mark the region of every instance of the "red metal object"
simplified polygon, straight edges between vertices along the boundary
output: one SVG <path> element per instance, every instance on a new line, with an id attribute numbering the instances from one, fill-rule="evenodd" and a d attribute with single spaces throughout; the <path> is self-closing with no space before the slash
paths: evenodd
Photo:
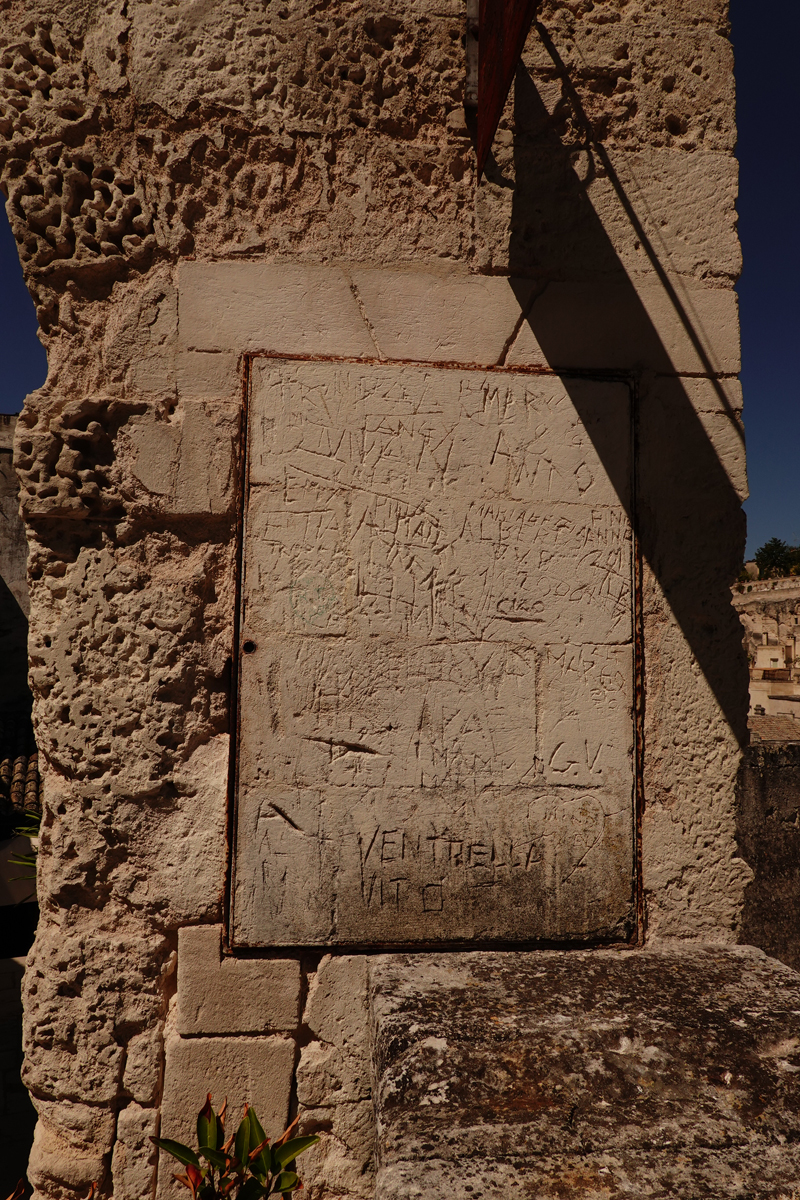
<path id="1" fill-rule="evenodd" d="M 476 146 L 478 179 L 482 174 L 517 66 L 536 11 L 536 0 L 480 0 L 478 28 L 478 93 Z"/>

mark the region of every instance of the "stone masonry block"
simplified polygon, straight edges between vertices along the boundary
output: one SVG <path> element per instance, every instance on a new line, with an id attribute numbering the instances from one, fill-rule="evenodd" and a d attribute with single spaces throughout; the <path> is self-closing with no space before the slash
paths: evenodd
<path id="1" fill-rule="evenodd" d="M 227 1097 L 228 1126 L 235 1127 L 247 1103 L 253 1107 L 269 1136 L 274 1137 L 282 1133 L 287 1123 L 290 1092 L 295 1055 L 294 1040 L 280 1037 L 251 1037 L 183 1038 L 172 1036 L 167 1039 L 165 1078 L 161 1115 L 161 1136 L 189 1143 L 194 1141 L 196 1118 L 208 1092 L 217 1111 Z M 177 1195 L 180 1190 L 172 1181 L 173 1161 L 162 1153 L 159 1160 L 158 1195 L 162 1197 Z"/>
<path id="2" fill-rule="evenodd" d="M 317 1040 L 303 1049 L 297 1071 L 298 1099 L 306 1107 L 327 1106 L 366 1099 L 370 1096 L 368 984 L 366 955 L 325 957 L 311 983 L 303 1021 Z"/>
<path id="3" fill-rule="evenodd" d="M 287 264 L 181 262 L 179 270 L 179 347 L 191 350 L 253 352 L 277 351 L 289 354 L 331 354 L 339 356 L 375 357 L 376 351 L 345 274 L 341 269 Z"/>
<path id="4" fill-rule="evenodd" d="M 505 359 L 508 366 L 536 366 L 546 362 L 552 369 L 635 369 L 640 365 L 663 373 L 737 373 L 740 365 L 737 295 L 729 288 L 707 286 L 684 280 L 672 280 L 669 290 L 647 276 L 622 277 L 615 276 L 606 281 L 551 282 L 536 299 Z"/>
<path id="5" fill-rule="evenodd" d="M 63 1195 L 64 1191 L 84 1194 L 92 1183 L 103 1178 L 106 1172 L 106 1156 L 93 1148 L 83 1149 L 74 1147 L 40 1119 L 36 1126 L 27 1172 L 29 1181 L 38 1193 L 45 1196 Z"/>
<path id="6" fill-rule="evenodd" d="M 301 980 L 299 962 L 291 959 L 242 959 L 221 957 L 221 925 L 182 928 L 179 932 L 178 968 L 178 1029 L 181 1034 L 236 1034 L 294 1030 L 298 1023 Z"/>
<path id="7" fill-rule="evenodd" d="M 373 1200 L 375 1187 L 374 1168 L 375 1138 L 375 1122 L 372 1101 L 368 1100 L 355 1104 L 341 1104 L 334 1108 L 300 1109 L 299 1135 L 317 1134 L 321 1140 L 303 1156 L 301 1171 L 304 1188 L 303 1196 L 310 1200 L 327 1200 L 335 1196 Z"/>
<path id="8" fill-rule="evenodd" d="M 530 307 L 535 288 L 529 279 L 441 274 L 430 270 L 354 270 L 352 278 L 364 315 L 359 309 L 348 279 L 339 269 L 253 264 L 183 264 L 181 268 L 181 344 L 188 350 L 346 356 L 406 360 L 530 366 L 630 369 L 642 364 L 659 371 L 736 373 L 740 365 L 737 302 L 732 290 L 673 275 L 667 289 L 649 273 L 624 275 L 620 272 L 590 281 L 550 282 Z"/>
<path id="9" fill-rule="evenodd" d="M 190 400 L 181 404 L 169 420 L 152 410 L 132 424 L 128 439 L 131 449 L 131 470 L 134 480 L 149 493 L 151 500 L 168 512 L 178 515 L 225 514 L 233 504 L 235 477 L 234 455 L 238 430 L 238 412 L 232 406 L 220 408 L 208 402 Z"/>
<path id="10" fill-rule="evenodd" d="M 642 272 L 653 267 L 625 203 L 631 207 L 650 242 L 650 249 L 660 267 L 672 275 L 736 279 L 741 269 L 741 253 L 736 231 L 735 205 L 738 187 L 738 164 L 733 157 L 725 153 L 701 151 L 689 154 L 679 149 L 648 148 L 633 152 L 609 147 L 607 160 L 617 176 L 616 185 L 605 172 L 592 173 L 586 188 L 588 198 L 612 246 L 627 271 Z M 587 221 L 567 253 L 581 251 L 589 256 L 593 222 Z M 588 164 L 580 159 L 577 165 L 586 169 Z"/>
<path id="11" fill-rule="evenodd" d="M 336 1195 L 371 1197 L 374 1186 L 374 1118 L 372 1106 L 369 1049 L 368 962 L 366 955 L 325 956 L 311 981 L 303 1021 L 314 1040 L 302 1049 L 296 1077 L 301 1133 L 319 1133 L 320 1141 L 303 1160 L 303 1180 L 310 1200 Z"/>
<path id="12" fill-rule="evenodd" d="M 201 399 L 235 399 L 240 397 L 242 384 L 238 355 L 232 352 L 207 352 L 185 351 L 178 356 L 176 364 L 177 386 L 179 396 Z"/>
<path id="13" fill-rule="evenodd" d="M 417 941 L 564 938 L 627 922 L 630 906 L 632 694 L 630 530 L 626 510 L 630 476 L 630 392 L 623 384 L 569 383 L 519 373 L 270 359 L 254 364 L 248 435 L 250 483 L 243 535 L 242 634 L 253 646 L 242 661 L 233 936 L 236 947 L 342 943 L 358 946 Z"/>
<path id="14" fill-rule="evenodd" d="M 162 1070 L 162 1060 L 163 1038 L 161 1029 L 157 1027 L 132 1036 L 128 1044 L 123 1079 L 123 1086 L 137 1102 L 146 1104 L 156 1102 L 160 1089 Z"/>
<path id="15" fill-rule="evenodd" d="M 120 1111 L 117 1121 L 117 1134 L 112 1159 L 112 1176 L 115 1200 L 150 1200 L 153 1192 L 158 1153 L 150 1139 L 158 1133 L 158 1110 L 133 1103 Z"/>
<path id="16" fill-rule="evenodd" d="M 515 290 L 504 277 L 440 274 L 430 271 L 354 270 L 353 278 L 381 354 L 391 359 L 489 364 L 498 362 L 534 289 L 531 281 L 519 281 Z"/>
<path id="17" fill-rule="evenodd" d="M 35 1131 L 27 1175 L 35 1188 L 46 1195 L 59 1194 L 62 1188 L 82 1190 L 95 1181 L 100 1182 L 105 1177 L 107 1158 L 112 1148 L 115 1124 L 113 1112 L 101 1106 L 64 1101 L 56 1102 L 37 1099 L 36 1106 L 39 1118 Z"/>

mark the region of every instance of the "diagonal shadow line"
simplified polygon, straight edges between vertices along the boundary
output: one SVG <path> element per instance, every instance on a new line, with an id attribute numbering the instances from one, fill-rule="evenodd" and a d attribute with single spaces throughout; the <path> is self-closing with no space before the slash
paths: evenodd
<path id="1" fill-rule="evenodd" d="M 745 521 L 739 498 L 687 390 L 618 255 L 573 166 L 572 154 L 586 146 L 565 145 L 527 72 L 520 70 L 516 79 L 514 152 L 515 175 L 509 248 L 510 281 L 523 312 L 532 277 L 548 281 L 525 314 L 523 326 L 528 325 L 549 366 L 559 374 L 630 520 L 641 551 L 664 595 L 675 620 L 740 746 L 747 743 L 747 671 L 738 619 L 731 603 L 730 583 L 735 577 L 744 547 Z M 620 352 L 620 367 L 639 379 L 635 418 L 636 489 L 631 497 L 625 458 L 591 413 L 585 388 L 575 386 L 574 376 L 589 373 L 595 355 L 598 379 L 608 375 L 609 357 L 604 345 L 609 339 Z M 650 692 L 656 679 L 667 698 L 680 669 L 680 647 L 656 633 L 655 626 L 664 621 L 654 597 L 644 597 L 644 618 L 654 632 L 648 639 Z M 734 412 L 727 398 L 722 414 L 714 402 L 706 418 L 720 441 L 729 440 Z M 683 687 L 674 703 L 685 706 L 684 723 L 705 719 L 696 691 Z M 716 397 L 722 385 L 707 375 L 688 386 L 710 388 Z"/>
<path id="2" fill-rule="evenodd" d="M 739 438 L 744 444 L 744 433 L 738 421 L 737 416 L 716 375 L 716 371 L 697 331 L 635 210 L 604 146 L 595 139 L 592 126 L 564 63 L 547 30 L 537 20 L 535 27 L 556 68 L 572 106 L 575 117 L 583 128 L 586 138 L 586 148 L 591 147 L 597 155 L 638 238 L 654 270 L 681 322 L 717 394 L 719 400 L 732 422 Z"/>

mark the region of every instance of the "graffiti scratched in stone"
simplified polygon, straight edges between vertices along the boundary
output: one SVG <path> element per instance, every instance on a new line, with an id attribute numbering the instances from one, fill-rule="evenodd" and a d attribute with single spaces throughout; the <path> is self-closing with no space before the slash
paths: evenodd
<path id="1" fill-rule="evenodd" d="M 559 380 L 504 372 L 256 359 L 249 408 L 248 498 L 244 526 L 241 628 L 249 650 L 241 659 L 233 934 L 238 945 L 403 944 L 579 938 L 622 930 L 630 911 L 633 850 L 631 533 L 619 480 L 630 479 L 630 395 L 623 385 L 583 382 L 587 399 L 583 422 Z M 619 456 L 613 487 L 592 443 L 598 425 Z"/>

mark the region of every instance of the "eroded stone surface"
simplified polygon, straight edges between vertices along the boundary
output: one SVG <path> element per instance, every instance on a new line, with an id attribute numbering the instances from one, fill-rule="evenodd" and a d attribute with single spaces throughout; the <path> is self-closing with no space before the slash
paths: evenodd
<path id="1" fill-rule="evenodd" d="M 301 1051 L 296 1074 L 300 1132 L 317 1134 L 321 1141 L 304 1156 L 302 1171 L 304 1185 L 312 1200 L 329 1196 L 357 1196 L 367 1200 L 374 1195 L 375 1128 L 371 1078 L 367 959 L 364 955 L 324 957 L 310 983 L 303 1021 L 312 1039 Z"/>
<path id="2" fill-rule="evenodd" d="M 630 546 L 630 396 L 624 385 L 582 384 L 586 424 L 559 382 L 509 374 L 266 360 L 256 365 L 249 409 L 249 491 L 245 521 L 234 936 L 238 944 L 360 943 L 621 935 L 630 917 L 632 873 L 632 570 Z M 602 423 L 598 440 L 615 451 L 604 463 L 591 439 Z"/>
<path id="3" fill-rule="evenodd" d="M 130 1200 L 148 1200 L 152 1197 L 155 1181 L 158 1152 L 151 1139 L 158 1134 L 159 1114 L 157 1109 L 132 1103 L 121 1110 L 117 1118 L 116 1137 L 112 1159 L 112 1177 L 115 1196 Z"/>
<path id="4" fill-rule="evenodd" d="M 800 976 L 756 951 L 676 948 L 659 951 L 376 956 L 370 961 L 378 1122 L 379 1170 L 376 1195 L 381 1198 L 438 1194 L 466 1197 L 471 1187 L 502 1185 L 538 1197 L 707 1196 L 757 1195 L 766 1199 L 794 1195 L 800 1186 L 798 1155 Z"/>

